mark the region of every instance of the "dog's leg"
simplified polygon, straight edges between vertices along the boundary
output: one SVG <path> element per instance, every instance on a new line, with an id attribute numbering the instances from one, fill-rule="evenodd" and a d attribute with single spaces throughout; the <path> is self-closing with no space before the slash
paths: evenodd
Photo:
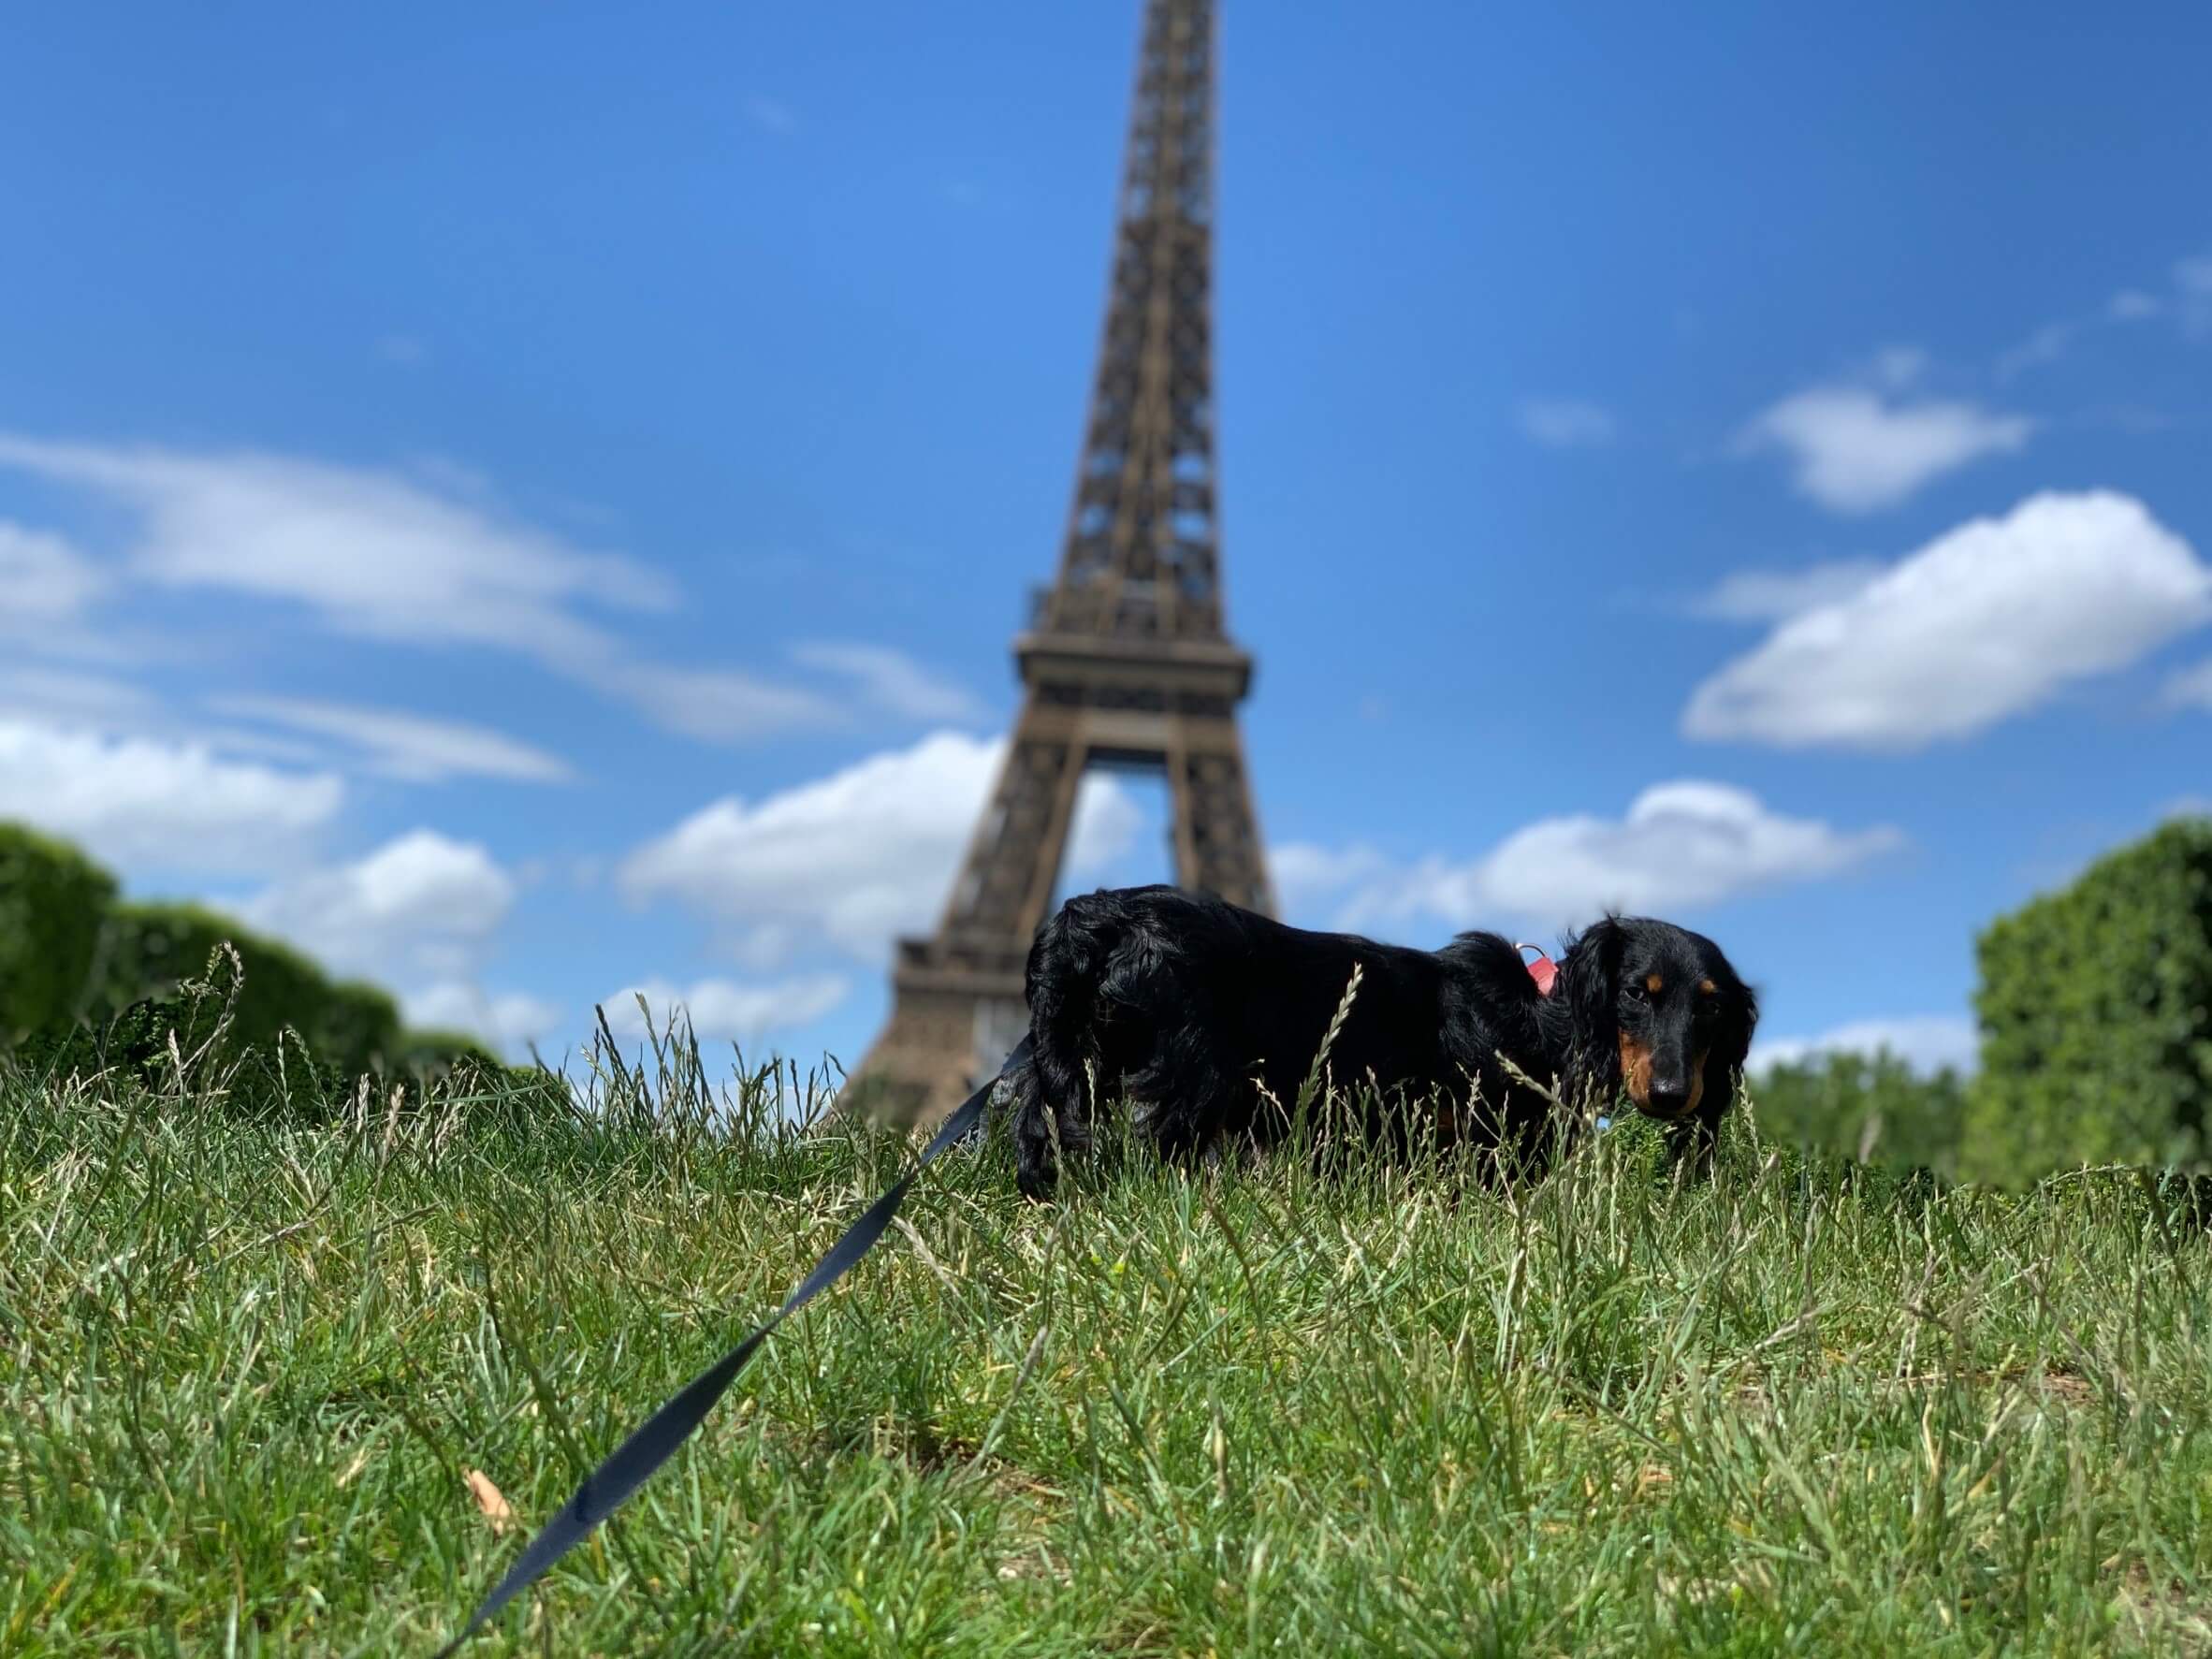
<path id="1" fill-rule="evenodd" d="M 1049 1200 L 1055 1189 L 1062 1154 L 1076 1155 L 1092 1145 L 1090 1080 L 1086 1070 L 1077 1069 L 1054 1041 L 1040 1041 L 1035 1056 L 1019 1080 L 1012 1116 L 1017 1184 L 1024 1196 L 1040 1202 Z"/>
<path id="2" fill-rule="evenodd" d="M 1678 1184 L 1706 1180 L 1710 1176 L 1717 1145 L 1720 1123 L 1729 1104 L 1725 1100 L 1718 1104 L 1706 1103 L 1687 1121 L 1671 1127 L 1666 1130 L 1667 1155 L 1670 1171 Z"/>
<path id="3" fill-rule="evenodd" d="M 1056 1177 L 1053 1130 L 1037 1060 L 1033 1057 L 1009 1074 L 1001 1083 L 999 1094 L 1007 1103 L 1006 1121 L 1016 1161 L 1017 1185 L 1026 1197 L 1041 1201 L 1051 1195 Z"/>
<path id="4" fill-rule="evenodd" d="M 1046 1099 L 1037 1066 L 1026 1067 L 1018 1080 L 1011 1123 L 1018 1188 L 1029 1201 L 1041 1202 L 1051 1199 L 1057 1180 L 1056 1128 L 1054 1108 Z"/>

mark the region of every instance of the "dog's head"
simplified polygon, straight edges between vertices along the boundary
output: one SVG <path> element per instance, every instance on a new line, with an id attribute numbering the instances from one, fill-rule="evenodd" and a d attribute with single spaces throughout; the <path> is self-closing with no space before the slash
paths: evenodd
<path id="1" fill-rule="evenodd" d="M 1756 1017 L 1755 998 L 1713 940 L 1672 924 L 1652 919 L 1608 917 L 1570 942 L 1560 960 L 1563 987 L 1573 1010 L 1577 1040 L 1590 1074 L 1619 1082 L 1639 1112 L 1665 1122 L 1687 1120 L 1710 1100 L 1724 1109 L 1747 1055 Z"/>

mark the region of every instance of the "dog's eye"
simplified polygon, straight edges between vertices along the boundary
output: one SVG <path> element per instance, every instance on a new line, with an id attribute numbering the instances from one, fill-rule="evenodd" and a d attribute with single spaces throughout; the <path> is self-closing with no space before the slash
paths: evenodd
<path id="1" fill-rule="evenodd" d="M 1643 985 L 1632 982 L 1624 987 L 1623 992 L 1624 1000 L 1637 1005 L 1650 1001 L 1650 993 Z"/>

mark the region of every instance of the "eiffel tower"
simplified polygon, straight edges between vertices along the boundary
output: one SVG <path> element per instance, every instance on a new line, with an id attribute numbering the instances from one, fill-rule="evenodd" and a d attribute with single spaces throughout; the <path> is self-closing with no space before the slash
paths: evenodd
<path id="1" fill-rule="evenodd" d="M 1170 784 L 1176 882 L 1267 913 L 1273 909 L 1234 709 L 1250 687 L 1253 662 L 1224 633 L 1214 459 L 1211 329 L 1215 31 L 1214 0 L 1147 0 L 1124 169 L 1114 257 L 1096 377 L 1056 582 L 1032 594 L 1030 621 L 1012 648 L 1026 697 L 999 773 L 934 936 L 897 942 L 890 1021 L 854 1076 L 862 1099 L 891 1118 L 928 1117 L 951 1105 L 997 1065 L 1026 1027 L 1023 973 L 1028 948 L 1052 902 L 1083 775 L 1091 766 L 1164 771 Z"/>

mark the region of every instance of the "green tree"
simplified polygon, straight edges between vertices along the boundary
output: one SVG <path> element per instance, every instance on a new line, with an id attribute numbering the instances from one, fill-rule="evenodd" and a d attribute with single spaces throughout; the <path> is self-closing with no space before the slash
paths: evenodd
<path id="1" fill-rule="evenodd" d="M 1925 1169 L 1948 1178 L 1957 1174 L 1967 1087 L 1957 1072 L 1947 1068 L 1925 1078 L 1892 1053 L 1875 1054 L 1830 1053 L 1772 1067 L 1752 1084 L 1750 1091 L 1761 1130 L 1767 1137 L 1817 1151 L 1899 1169 Z"/>
<path id="2" fill-rule="evenodd" d="M 1961 1171 L 1971 1178 L 2016 1184 L 2083 1162 L 2191 1167 L 2205 1159 L 2205 1103 L 2212 1095 L 2212 819 L 2171 822 L 2147 838 L 2103 858 L 2067 890 L 2041 897 L 1993 924 L 1979 939 L 1983 1067 L 1968 1097 Z"/>

